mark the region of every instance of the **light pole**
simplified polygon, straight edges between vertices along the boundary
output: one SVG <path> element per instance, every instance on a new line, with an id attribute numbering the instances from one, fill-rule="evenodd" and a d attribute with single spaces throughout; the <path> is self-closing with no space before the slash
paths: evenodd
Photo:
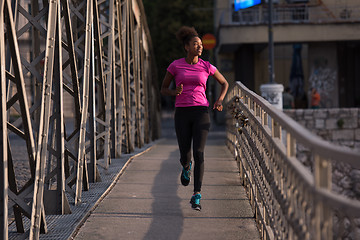
<path id="1" fill-rule="evenodd" d="M 274 73 L 274 51 L 273 32 L 273 4 L 272 0 L 268 0 L 268 17 L 269 15 L 268 24 L 268 36 L 269 60 L 269 64 L 268 68 L 269 72 L 269 83 L 274 83 L 275 74 Z"/>
<path id="2" fill-rule="evenodd" d="M 282 93 L 284 88 L 282 84 L 276 84 L 275 82 L 274 63 L 274 51 L 273 28 L 273 2 L 272 0 L 268 0 L 268 40 L 269 62 L 268 66 L 269 76 L 269 80 L 267 84 L 264 84 L 260 86 L 261 95 L 271 104 L 275 107 L 281 110 L 283 108 Z"/>

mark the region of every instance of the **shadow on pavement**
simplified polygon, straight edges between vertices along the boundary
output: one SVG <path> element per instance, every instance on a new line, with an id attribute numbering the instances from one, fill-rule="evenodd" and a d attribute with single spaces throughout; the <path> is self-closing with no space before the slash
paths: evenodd
<path id="1" fill-rule="evenodd" d="M 160 170 L 155 178 L 153 187 L 151 191 L 154 199 L 152 206 L 153 219 L 149 229 L 144 238 L 145 239 L 180 239 L 183 230 L 184 218 L 180 204 L 181 199 L 178 195 L 178 185 L 173 174 L 179 170 L 178 152 L 174 150 L 170 155 L 168 159 L 161 164 Z"/>

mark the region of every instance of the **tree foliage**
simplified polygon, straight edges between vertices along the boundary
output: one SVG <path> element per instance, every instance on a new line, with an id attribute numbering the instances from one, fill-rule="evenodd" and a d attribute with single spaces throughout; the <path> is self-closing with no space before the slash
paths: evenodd
<path id="1" fill-rule="evenodd" d="M 169 64 L 174 60 L 185 56 L 185 52 L 182 46 L 176 39 L 175 35 L 179 28 L 184 25 L 195 27 L 199 34 L 201 36 L 207 33 L 213 33 L 213 0 L 173 0 L 169 1 L 157 0 L 143 0 L 149 28 L 152 39 L 158 70 L 159 82 L 159 86 Z"/>

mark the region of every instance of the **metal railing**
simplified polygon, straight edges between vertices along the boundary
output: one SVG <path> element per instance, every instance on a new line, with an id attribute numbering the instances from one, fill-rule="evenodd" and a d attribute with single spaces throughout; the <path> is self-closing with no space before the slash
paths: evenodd
<path id="1" fill-rule="evenodd" d="M 360 169 L 360 153 L 328 143 L 311 133 L 281 111 L 276 109 L 261 97 L 248 89 L 238 81 L 233 89 L 227 94 L 227 143 L 238 163 L 241 181 L 247 190 L 260 232 L 263 239 L 359 239 L 360 200 L 350 199 L 342 194 L 336 192 L 332 187 L 332 167 L 337 164 L 344 164 L 351 169 Z M 309 169 L 299 161 L 298 157 L 304 147 L 308 149 L 313 164 Z"/>
<path id="2" fill-rule="evenodd" d="M 13 216 L 17 231 L 30 239 L 38 239 L 41 233 L 47 233 L 46 214 L 71 214 L 70 203 L 75 207 L 81 203 L 83 191 L 89 190 L 89 182 L 100 182 L 101 178 L 98 168 L 108 169 L 111 165 L 111 160 L 125 153 L 129 153 L 158 138 L 160 129 L 160 106 L 153 52 L 142 1 L 134 0 L 111 0 L 107 1 L 87 0 L 71 0 L 27 1 L 27 5 L 22 1 L 0 0 L 0 37 L 1 115 L 0 119 L 1 149 L 0 157 L 1 167 L 0 187 L 1 191 L 1 226 L 0 239 L 8 239 L 8 216 Z M 20 156 L 23 163 L 27 163 L 21 175 L 26 175 L 24 184 L 20 184 L 15 169 L 16 158 L 19 145 L 26 149 Z M 65 120 L 65 107 L 72 110 L 72 118 Z M 28 43 L 29 52 L 25 52 L 19 42 Z M 28 85 L 33 87 L 33 96 L 29 96 Z"/>
<path id="3" fill-rule="evenodd" d="M 292 6 L 286 5 L 274 5 L 273 20 L 273 24 L 288 24 L 311 23 L 333 23 L 360 22 L 360 4 L 354 6 L 342 5 L 326 5 L 322 4 L 316 5 L 307 5 L 296 5 Z M 219 9 L 217 10 L 220 17 L 220 26 L 236 25 L 254 25 L 267 24 L 268 20 L 268 9 L 266 5 L 262 6 L 236 11 L 229 9 Z"/>

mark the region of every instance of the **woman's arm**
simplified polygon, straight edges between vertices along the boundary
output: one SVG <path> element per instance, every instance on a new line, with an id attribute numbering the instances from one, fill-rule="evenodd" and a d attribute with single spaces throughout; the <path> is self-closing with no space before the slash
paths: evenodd
<path id="1" fill-rule="evenodd" d="M 175 88 L 174 90 L 169 88 L 170 85 L 172 80 L 174 79 L 173 75 L 167 71 L 162 83 L 161 90 L 161 94 L 167 96 L 176 96 L 181 94 L 183 89 L 183 85 L 176 86 L 176 90 Z"/>
<path id="2" fill-rule="evenodd" d="M 217 100 L 214 105 L 213 109 L 215 109 L 219 111 L 222 111 L 223 109 L 222 103 L 224 99 L 228 89 L 229 84 L 228 83 L 223 75 L 217 70 L 216 71 L 213 77 L 216 79 L 219 84 L 221 84 L 221 90 L 219 98 Z"/>

